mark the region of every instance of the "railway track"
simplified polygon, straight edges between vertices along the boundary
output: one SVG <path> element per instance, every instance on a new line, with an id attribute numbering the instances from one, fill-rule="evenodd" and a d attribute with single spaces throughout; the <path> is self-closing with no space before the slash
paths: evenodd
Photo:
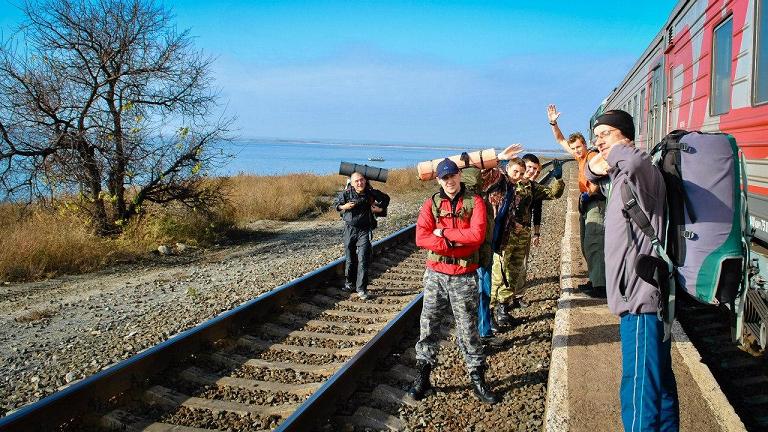
<path id="1" fill-rule="evenodd" d="M 373 295 L 372 300 L 362 301 L 355 294 L 343 292 L 343 260 L 338 260 L 318 270 L 270 292 L 46 398 L 0 419 L 0 430 L 119 430 L 198 431 L 214 429 L 235 430 L 304 430 L 317 425 L 319 420 L 333 412 L 335 402 L 352 394 L 359 379 L 399 341 L 407 328 L 414 326 L 420 312 L 423 257 L 413 243 L 414 225 L 375 244 L 369 289 Z"/>
<path id="2" fill-rule="evenodd" d="M 731 340 L 731 332 L 730 313 L 725 306 L 713 306 L 701 304 L 682 294 L 677 315 L 679 321 L 702 357 L 702 362 L 707 365 L 736 412 L 749 430 L 758 431 L 768 430 L 768 394 L 765 390 L 768 386 L 768 364 L 765 353 L 750 349 L 740 347 L 738 343 Z"/>

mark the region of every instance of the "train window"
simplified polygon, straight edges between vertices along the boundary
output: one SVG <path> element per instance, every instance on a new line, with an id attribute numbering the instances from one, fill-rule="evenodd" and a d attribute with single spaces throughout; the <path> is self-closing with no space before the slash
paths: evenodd
<path id="1" fill-rule="evenodd" d="M 634 95 L 633 100 L 632 108 L 632 112 L 633 120 L 635 125 L 635 129 L 638 130 L 638 95 Z"/>
<path id="2" fill-rule="evenodd" d="M 759 104 L 768 102 L 768 12 L 763 8 L 768 7 L 765 0 L 759 1 L 756 35 L 757 33 L 755 52 L 756 59 L 755 62 L 754 87 L 754 100 L 755 104 Z"/>
<path id="3" fill-rule="evenodd" d="M 726 113 L 730 110 L 731 96 L 732 42 L 732 34 L 733 20 L 731 16 L 714 30 L 713 52 L 711 104 L 711 115 L 718 115 Z"/>
<path id="4" fill-rule="evenodd" d="M 642 132 L 645 122 L 645 104 L 646 90 L 643 88 L 640 93 L 640 98 L 639 102 L 640 104 L 639 108 L 640 110 L 638 122 L 638 131 Z"/>

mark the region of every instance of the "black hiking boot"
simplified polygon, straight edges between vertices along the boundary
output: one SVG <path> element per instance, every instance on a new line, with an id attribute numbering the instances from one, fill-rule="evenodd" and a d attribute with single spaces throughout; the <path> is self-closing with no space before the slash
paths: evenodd
<path id="1" fill-rule="evenodd" d="M 509 315 L 508 310 L 508 306 L 503 303 L 498 303 L 494 309 L 494 318 L 493 316 L 495 322 L 498 327 L 506 327 L 512 325 L 512 321 Z"/>
<path id="2" fill-rule="evenodd" d="M 588 294 L 593 288 L 591 281 L 588 281 L 584 284 L 579 284 L 577 287 L 578 290 L 583 293 Z"/>
<path id="3" fill-rule="evenodd" d="M 519 308 L 519 309 L 526 308 L 530 305 L 521 298 L 517 298 L 513 301 L 512 305 L 512 309 Z"/>
<path id="4" fill-rule="evenodd" d="M 499 402 L 498 398 L 490 389 L 485 381 L 484 372 L 484 368 L 481 367 L 470 371 L 469 375 L 474 388 L 474 392 L 476 396 L 481 402 L 489 404 L 495 404 Z"/>
<path id="5" fill-rule="evenodd" d="M 480 336 L 481 343 L 486 351 L 490 350 L 493 348 L 499 347 L 503 345 L 503 341 L 498 337 L 492 334 L 488 336 Z"/>
<path id="6" fill-rule="evenodd" d="M 495 315 L 492 311 L 490 322 L 490 328 L 491 330 L 494 335 L 499 333 L 502 331 L 500 325 L 496 322 Z"/>
<path id="7" fill-rule="evenodd" d="M 429 363 L 422 361 L 417 361 L 417 376 L 412 386 L 407 393 L 415 400 L 418 401 L 424 398 L 426 395 L 432 388 L 431 384 L 429 380 L 432 368 L 432 367 Z"/>

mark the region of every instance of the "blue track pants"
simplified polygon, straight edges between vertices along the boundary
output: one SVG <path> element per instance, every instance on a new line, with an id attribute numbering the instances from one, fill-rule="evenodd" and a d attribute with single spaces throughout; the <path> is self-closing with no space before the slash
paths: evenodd
<path id="1" fill-rule="evenodd" d="M 492 336 L 491 323 L 490 301 L 491 287 L 491 266 L 485 267 L 478 267 L 477 271 L 478 279 L 478 289 L 479 293 L 478 310 L 478 332 L 481 337 L 487 337 Z"/>
<path id="2" fill-rule="evenodd" d="M 622 376 L 620 393 L 622 420 L 626 432 L 652 431 L 679 431 L 679 406 L 676 385 L 671 363 L 671 340 L 663 342 L 663 324 L 655 314 L 631 314 L 627 313 L 620 318 L 620 332 L 622 348 Z"/>

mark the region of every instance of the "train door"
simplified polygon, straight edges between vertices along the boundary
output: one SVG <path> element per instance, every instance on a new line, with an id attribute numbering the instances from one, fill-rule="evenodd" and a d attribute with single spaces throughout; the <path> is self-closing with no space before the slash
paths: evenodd
<path id="1" fill-rule="evenodd" d="M 650 92 L 649 90 L 650 99 L 649 101 L 648 120 L 646 124 L 647 129 L 646 132 L 648 139 L 648 146 L 651 147 L 658 143 L 662 137 L 664 123 L 664 110 L 662 84 L 662 68 L 660 63 L 651 71 Z"/>

